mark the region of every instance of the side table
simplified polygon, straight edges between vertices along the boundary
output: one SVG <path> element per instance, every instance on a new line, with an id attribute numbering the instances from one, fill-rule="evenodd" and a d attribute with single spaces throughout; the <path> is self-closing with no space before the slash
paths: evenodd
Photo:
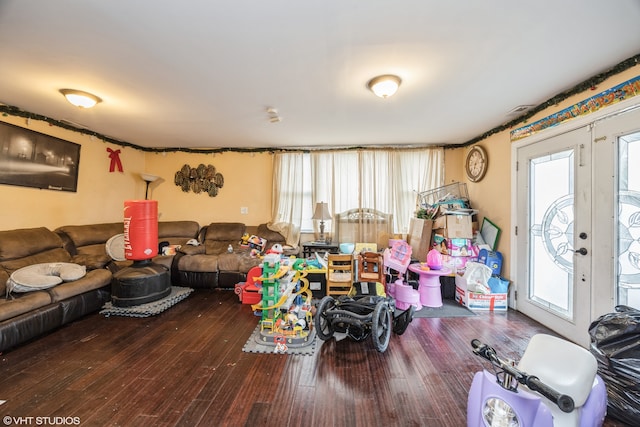
<path id="1" fill-rule="evenodd" d="M 302 244 L 303 250 L 303 257 L 308 258 L 315 254 L 316 252 L 320 252 L 339 253 L 339 244 L 335 244 L 316 242 L 308 242 Z"/>
<path id="2" fill-rule="evenodd" d="M 440 307 L 443 305 L 440 285 L 440 276 L 448 275 L 451 274 L 451 269 L 444 267 L 439 270 L 423 270 L 420 263 L 415 263 L 408 266 L 409 270 L 419 275 L 419 285 L 420 303 L 427 307 Z"/>

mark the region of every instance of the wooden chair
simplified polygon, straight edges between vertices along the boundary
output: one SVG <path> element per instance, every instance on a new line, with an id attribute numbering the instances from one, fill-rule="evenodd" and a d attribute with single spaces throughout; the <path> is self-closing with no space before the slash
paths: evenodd
<path id="1" fill-rule="evenodd" d="M 329 254 L 328 257 L 326 279 L 326 294 L 330 296 L 339 295 L 347 295 L 351 289 L 353 282 L 353 258 L 351 254 Z"/>
<path id="2" fill-rule="evenodd" d="M 382 254 L 377 252 L 361 252 L 358 256 L 357 282 L 378 282 L 385 286 L 385 281 L 386 283 Z"/>

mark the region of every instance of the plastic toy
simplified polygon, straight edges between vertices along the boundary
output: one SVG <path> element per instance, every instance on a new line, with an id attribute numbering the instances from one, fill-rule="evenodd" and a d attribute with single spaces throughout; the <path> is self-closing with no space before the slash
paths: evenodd
<path id="1" fill-rule="evenodd" d="M 404 241 L 399 240 L 394 242 L 390 249 L 385 249 L 383 256 L 383 262 L 388 274 L 391 275 L 391 269 L 397 273 L 397 278 L 395 281 L 387 280 L 387 293 L 396 299 L 396 309 L 405 310 L 412 306 L 419 311 L 422 307 L 418 291 L 408 284 L 404 283 L 403 275 L 405 274 L 411 260 L 412 249 L 410 245 Z"/>
<path id="2" fill-rule="evenodd" d="M 261 283 L 261 300 L 251 306 L 254 311 L 261 312 L 260 339 L 262 344 L 272 344 L 276 346 L 276 352 L 286 350 L 287 346 L 291 347 L 307 345 L 313 340 L 315 334 L 312 328 L 311 297 L 305 270 L 299 269 L 300 265 L 296 259 L 282 258 L 275 253 L 265 255 L 262 265 L 261 276 L 254 279 L 256 283 Z M 284 337 L 286 344 L 283 348 L 282 341 L 273 337 Z"/>
<path id="3" fill-rule="evenodd" d="M 438 270 L 442 269 L 443 264 L 442 255 L 437 249 L 433 248 L 428 253 L 426 262 L 429 268 L 433 270 Z"/>
<path id="4" fill-rule="evenodd" d="M 494 369 L 494 374 L 485 370 L 475 374 L 469 393 L 467 408 L 467 427 L 498 426 L 546 427 L 556 426 L 599 426 L 603 424 L 607 406 L 607 394 L 604 382 L 597 372 L 597 363 L 595 357 L 585 349 L 565 340 L 550 335 L 538 334 L 531 339 L 517 367 L 513 362 L 499 358 L 494 349 L 474 339 L 471 343 L 475 354 L 491 362 Z"/>
<path id="5" fill-rule="evenodd" d="M 262 297 L 261 293 L 262 285 L 257 279 L 261 277 L 262 273 L 262 268 L 258 266 L 251 268 L 247 274 L 246 282 L 239 283 L 234 287 L 234 293 L 238 295 L 240 300 L 244 304 L 255 304 L 259 302 Z"/>

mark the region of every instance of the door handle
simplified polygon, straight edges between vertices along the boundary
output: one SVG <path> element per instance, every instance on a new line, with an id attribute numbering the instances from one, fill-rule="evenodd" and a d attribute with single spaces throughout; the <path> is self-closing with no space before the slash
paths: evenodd
<path id="1" fill-rule="evenodd" d="M 580 248 L 580 249 L 573 251 L 576 253 L 583 255 L 587 255 L 588 252 L 586 248 Z"/>

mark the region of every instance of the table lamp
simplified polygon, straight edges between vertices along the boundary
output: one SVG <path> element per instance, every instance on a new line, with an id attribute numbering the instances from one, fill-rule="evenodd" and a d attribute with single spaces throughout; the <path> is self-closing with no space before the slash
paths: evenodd
<path id="1" fill-rule="evenodd" d="M 328 209 L 328 204 L 324 202 L 317 202 L 315 208 L 314 214 L 311 218 L 315 220 L 320 220 L 320 236 L 318 241 L 323 243 L 326 242 L 326 238 L 324 234 L 324 225 L 325 227 L 324 220 L 331 220 L 331 216 Z"/>

